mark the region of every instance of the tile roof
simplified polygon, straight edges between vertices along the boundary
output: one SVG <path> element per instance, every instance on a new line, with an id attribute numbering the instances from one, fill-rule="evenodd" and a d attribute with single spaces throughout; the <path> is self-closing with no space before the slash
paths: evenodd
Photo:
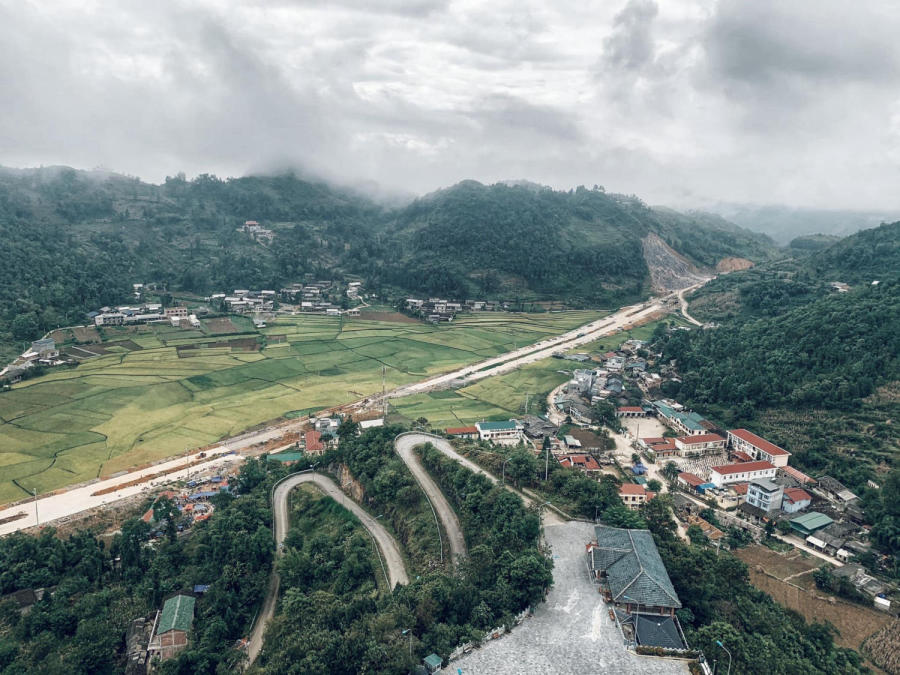
<path id="1" fill-rule="evenodd" d="M 447 428 L 445 432 L 449 435 L 455 435 L 478 434 L 478 429 L 474 426 L 468 426 L 464 427 Z"/>
<path id="2" fill-rule="evenodd" d="M 321 441 L 321 433 L 317 431 L 307 431 L 305 434 L 305 446 L 306 452 L 315 452 L 323 450 L 325 446 Z"/>
<path id="3" fill-rule="evenodd" d="M 685 645 L 681 639 L 678 629 L 672 617 L 657 616 L 651 617 L 637 614 L 635 624 L 635 631 L 638 645 L 658 647 L 669 649 L 685 649 Z"/>
<path id="4" fill-rule="evenodd" d="M 738 495 L 747 495 L 749 483 L 743 482 L 745 483 L 733 483 L 728 486 L 728 488 L 734 491 Z"/>
<path id="5" fill-rule="evenodd" d="M 184 595 L 177 595 L 168 599 L 164 604 L 157 629 L 157 636 L 171 630 L 189 631 L 191 627 L 194 615 L 195 597 Z"/>
<path id="6" fill-rule="evenodd" d="M 711 467 L 711 470 L 723 475 L 756 471 L 776 468 L 769 461 L 756 461 L 754 462 L 747 462 L 735 464 L 716 466 Z"/>
<path id="7" fill-rule="evenodd" d="M 779 469 L 787 475 L 802 483 L 816 483 L 814 479 L 795 468 L 790 466 L 784 466 Z"/>
<path id="8" fill-rule="evenodd" d="M 649 494 L 645 488 L 641 485 L 636 484 L 632 483 L 624 483 L 619 490 L 619 494 L 636 495 L 640 495 Z"/>
<path id="9" fill-rule="evenodd" d="M 742 451 L 735 451 L 731 454 L 733 454 L 733 459 L 737 460 L 740 462 L 749 462 L 754 461 L 752 457 L 746 453 Z"/>
<path id="10" fill-rule="evenodd" d="M 605 570 L 610 592 L 615 602 L 638 604 L 655 607 L 669 607 L 678 608 L 682 607 L 649 530 L 635 530 L 614 528 L 599 524 L 595 528 L 597 545 L 589 549 L 589 560 L 592 570 Z"/>
<path id="11" fill-rule="evenodd" d="M 812 497 L 805 490 L 798 488 L 786 488 L 784 491 L 784 497 L 794 503 L 802 501 L 811 501 Z"/>
<path id="12" fill-rule="evenodd" d="M 559 456 L 558 460 L 561 465 L 565 467 L 575 467 L 587 470 L 593 470 L 600 471 L 602 468 L 593 456 L 586 454 L 565 454 Z"/>
<path id="13" fill-rule="evenodd" d="M 704 484 L 704 481 L 698 476 L 692 473 L 684 472 L 679 474 L 678 478 L 685 482 L 694 487 Z"/>
<path id="14" fill-rule="evenodd" d="M 757 435 L 745 429 L 728 430 L 733 435 L 749 443 L 773 456 L 790 455 L 790 453 Z"/>
<path id="15" fill-rule="evenodd" d="M 636 412 L 640 413 L 644 412 L 643 408 L 639 406 L 621 406 L 617 408 L 617 412 Z"/>

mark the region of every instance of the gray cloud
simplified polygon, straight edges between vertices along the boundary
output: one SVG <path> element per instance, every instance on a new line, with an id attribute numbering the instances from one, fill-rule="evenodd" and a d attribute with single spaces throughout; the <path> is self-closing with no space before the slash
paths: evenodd
<path id="1" fill-rule="evenodd" d="M 653 59 L 655 46 L 652 34 L 652 24 L 658 13 L 658 6 L 654 0 L 628 0 L 627 5 L 614 17 L 612 33 L 604 40 L 604 59 L 610 67 L 632 70 L 639 69 Z"/>
<path id="2" fill-rule="evenodd" d="M 157 181 L 180 170 L 231 175 L 292 165 L 349 182 L 372 181 L 421 193 L 468 177 L 488 182 L 521 177 L 560 187 L 598 183 L 657 202 L 688 205 L 714 199 L 846 207 L 895 207 L 900 151 L 899 10 L 882 3 L 799 2 L 710 0 L 621 0 L 615 3 L 552 3 L 545 0 L 499 0 L 488 5 L 470 0 L 343 0 L 330 4 L 301 0 L 263 0 L 239 4 L 218 0 L 70 4 L 58 0 L 30 3 L 0 0 L 0 163 L 16 166 L 62 163 L 87 168 L 100 165 Z"/>

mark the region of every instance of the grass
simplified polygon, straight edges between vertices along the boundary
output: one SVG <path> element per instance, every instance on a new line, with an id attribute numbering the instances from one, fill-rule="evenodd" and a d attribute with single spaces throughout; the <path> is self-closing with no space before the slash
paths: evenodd
<path id="1" fill-rule="evenodd" d="M 434 429 L 444 429 L 448 427 L 471 425 L 479 421 L 505 420 L 525 413 L 526 397 L 528 402 L 528 412 L 532 414 L 540 413 L 545 396 L 557 386 L 568 380 L 570 376 L 559 371 L 570 372 L 572 368 L 582 367 L 572 362 L 549 358 L 528 365 L 505 374 L 483 379 L 469 386 L 453 391 L 443 391 L 417 395 L 391 400 L 391 408 L 401 421 L 412 421 L 424 417 Z M 579 352 L 601 353 L 615 348 L 628 339 L 646 340 L 653 332 L 658 322 L 654 322 L 629 330 L 616 333 L 570 351 Z"/>
<path id="2" fill-rule="evenodd" d="M 179 352 L 175 345 L 204 345 L 212 340 L 205 332 L 164 327 L 104 328 L 105 343 L 133 340 L 141 349 L 125 349 L 84 360 L 77 368 L 61 370 L 22 383 L 0 394 L 0 504 L 28 497 L 33 489 L 43 493 L 188 451 L 292 412 L 327 408 L 381 391 L 383 367 L 388 389 L 500 354 L 602 317 L 600 312 L 581 311 L 537 314 L 471 314 L 441 326 L 339 318 L 316 315 L 279 318 L 257 333 L 246 317 L 230 317 L 234 328 L 243 336 L 285 336 L 283 341 L 254 352 L 202 347 Z M 520 391 L 540 392 L 560 377 L 537 364 L 503 377 L 501 382 L 487 381 L 443 398 L 422 397 L 419 413 L 407 399 L 403 405 L 410 414 L 453 425 L 461 419 L 473 421 L 483 417 L 505 419 L 520 406 Z"/>

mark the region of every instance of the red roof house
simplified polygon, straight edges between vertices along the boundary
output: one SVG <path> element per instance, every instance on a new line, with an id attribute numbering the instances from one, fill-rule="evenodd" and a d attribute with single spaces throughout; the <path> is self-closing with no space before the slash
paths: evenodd
<path id="1" fill-rule="evenodd" d="M 324 451 L 325 446 L 321 441 L 321 433 L 317 431 L 307 431 L 305 434 L 305 447 L 307 453 L 320 453 Z"/>

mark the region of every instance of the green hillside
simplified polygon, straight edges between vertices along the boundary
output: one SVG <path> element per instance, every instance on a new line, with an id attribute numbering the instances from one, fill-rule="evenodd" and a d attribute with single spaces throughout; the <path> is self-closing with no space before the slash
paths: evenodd
<path id="1" fill-rule="evenodd" d="M 638 299 L 649 292 L 649 274 L 642 256 L 641 238 L 654 231 L 686 258 L 701 266 L 712 266 L 720 257 L 739 256 L 763 261 L 776 251 L 770 241 L 715 218 L 650 209 L 637 198 L 606 194 L 601 188 L 556 191 L 538 186 L 481 185 L 470 180 L 417 200 L 404 207 L 386 207 L 352 191 L 288 175 L 226 179 L 203 175 L 189 181 L 179 174 L 156 186 L 126 176 L 53 167 L 28 170 L 0 169 L 0 235 L 5 240 L 0 259 L 0 356 L 7 357 L 50 328 L 82 321 L 84 312 L 104 304 L 128 301 L 131 282 L 155 282 L 170 290 L 200 293 L 237 288 L 277 288 L 305 277 L 337 278 L 349 273 L 365 279 L 367 290 L 396 297 L 406 293 L 501 299 L 553 299 L 574 306 L 613 306 Z M 255 220 L 276 233 L 273 243 L 259 243 L 238 230 L 245 220 Z"/>

